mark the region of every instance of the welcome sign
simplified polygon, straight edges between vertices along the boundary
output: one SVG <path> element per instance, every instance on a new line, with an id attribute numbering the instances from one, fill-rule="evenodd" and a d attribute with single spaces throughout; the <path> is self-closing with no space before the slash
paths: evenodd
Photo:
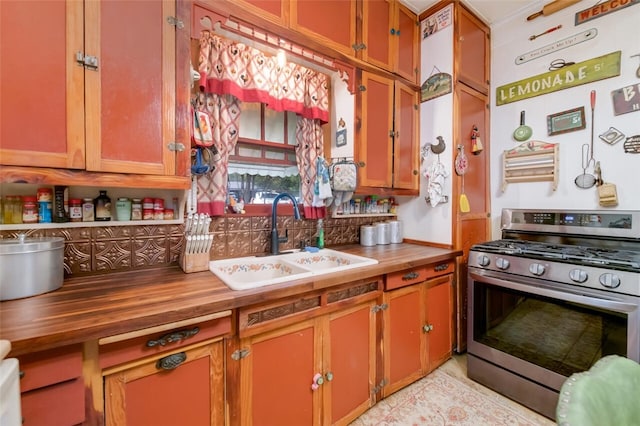
<path id="1" fill-rule="evenodd" d="M 496 91 L 496 105 L 498 106 L 573 87 L 592 82 L 620 75 L 620 68 L 621 50 L 609 54 L 564 67 L 559 69 L 498 87 Z"/>

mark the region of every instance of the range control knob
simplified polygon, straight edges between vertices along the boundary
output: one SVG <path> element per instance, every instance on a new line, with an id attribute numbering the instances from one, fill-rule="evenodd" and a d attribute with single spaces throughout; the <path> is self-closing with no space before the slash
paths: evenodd
<path id="1" fill-rule="evenodd" d="M 489 265 L 490 263 L 490 258 L 486 255 L 482 254 L 477 256 L 477 264 L 480 266 L 485 267 Z"/>
<path id="2" fill-rule="evenodd" d="M 504 270 L 508 269 L 510 265 L 510 264 L 509 260 L 502 258 L 498 258 L 496 261 L 496 265 L 499 269 Z"/>
<path id="3" fill-rule="evenodd" d="M 529 271 L 533 274 L 537 276 L 542 276 L 545 272 L 545 266 L 541 264 L 537 263 L 534 263 L 529 266 Z"/>
<path id="4" fill-rule="evenodd" d="M 616 274 L 610 273 L 605 273 L 601 275 L 600 274 L 599 280 L 600 284 L 608 288 L 615 288 L 619 287 L 621 283 L 620 279 Z"/>
<path id="5" fill-rule="evenodd" d="M 573 269 L 569 272 L 569 276 L 572 281 L 579 283 L 583 283 L 587 281 L 588 277 L 587 271 L 576 268 L 577 269 Z"/>

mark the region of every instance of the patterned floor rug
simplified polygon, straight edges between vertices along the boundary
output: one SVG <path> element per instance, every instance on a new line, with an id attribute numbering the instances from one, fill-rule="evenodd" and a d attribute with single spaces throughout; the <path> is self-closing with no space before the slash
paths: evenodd
<path id="1" fill-rule="evenodd" d="M 353 422 L 351 426 L 480 426 L 496 426 L 500 425 L 519 426 L 541 426 L 554 425 L 555 423 L 500 395 L 468 379 L 464 367 L 466 360 L 458 357 L 452 359 L 421 380 L 381 401 Z"/>

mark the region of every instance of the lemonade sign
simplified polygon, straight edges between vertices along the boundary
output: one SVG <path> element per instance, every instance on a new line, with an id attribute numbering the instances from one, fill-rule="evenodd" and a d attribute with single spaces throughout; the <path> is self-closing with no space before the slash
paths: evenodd
<path id="1" fill-rule="evenodd" d="M 621 50 L 606 55 L 563 67 L 559 69 L 498 87 L 496 91 L 496 105 L 498 106 L 541 95 L 620 75 L 620 68 Z"/>

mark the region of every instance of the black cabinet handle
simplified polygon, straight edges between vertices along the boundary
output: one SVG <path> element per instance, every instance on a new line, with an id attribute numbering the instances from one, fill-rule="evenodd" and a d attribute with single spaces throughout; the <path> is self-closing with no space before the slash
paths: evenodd
<path id="1" fill-rule="evenodd" d="M 159 359 L 156 364 L 156 368 L 164 370 L 172 370 L 176 368 L 180 365 L 185 361 L 186 361 L 187 357 L 185 352 L 179 352 Z"/>
<path id="2" fill-rule="evenodd" d="M 444 263 L 444 264 L 437 265 L 434 267 L 434 271 L 439 272 L 439 271 L 443 271 L 448 269 L 449 265 L 448 263 Z"/>
<path id="3" fill-rule="evenodd" d="M 191 337 L 195 335 L 199 332 L 199 327 L 194 327 L 193 329 L 187 330 L 182 330 L 170 333 L 162 336 L 156 340 L 151 340 L 147 341 L 147 347 L 153 347 L 158 345 L 165 346 L 166 344 L 185 339 Z"/>
<path id="4" fill-rule="evenodd" d="M 418 273 L 414 271 L 403 275 L 402 280 L 411 280 L 419 277 L 419 273 Z"/>

